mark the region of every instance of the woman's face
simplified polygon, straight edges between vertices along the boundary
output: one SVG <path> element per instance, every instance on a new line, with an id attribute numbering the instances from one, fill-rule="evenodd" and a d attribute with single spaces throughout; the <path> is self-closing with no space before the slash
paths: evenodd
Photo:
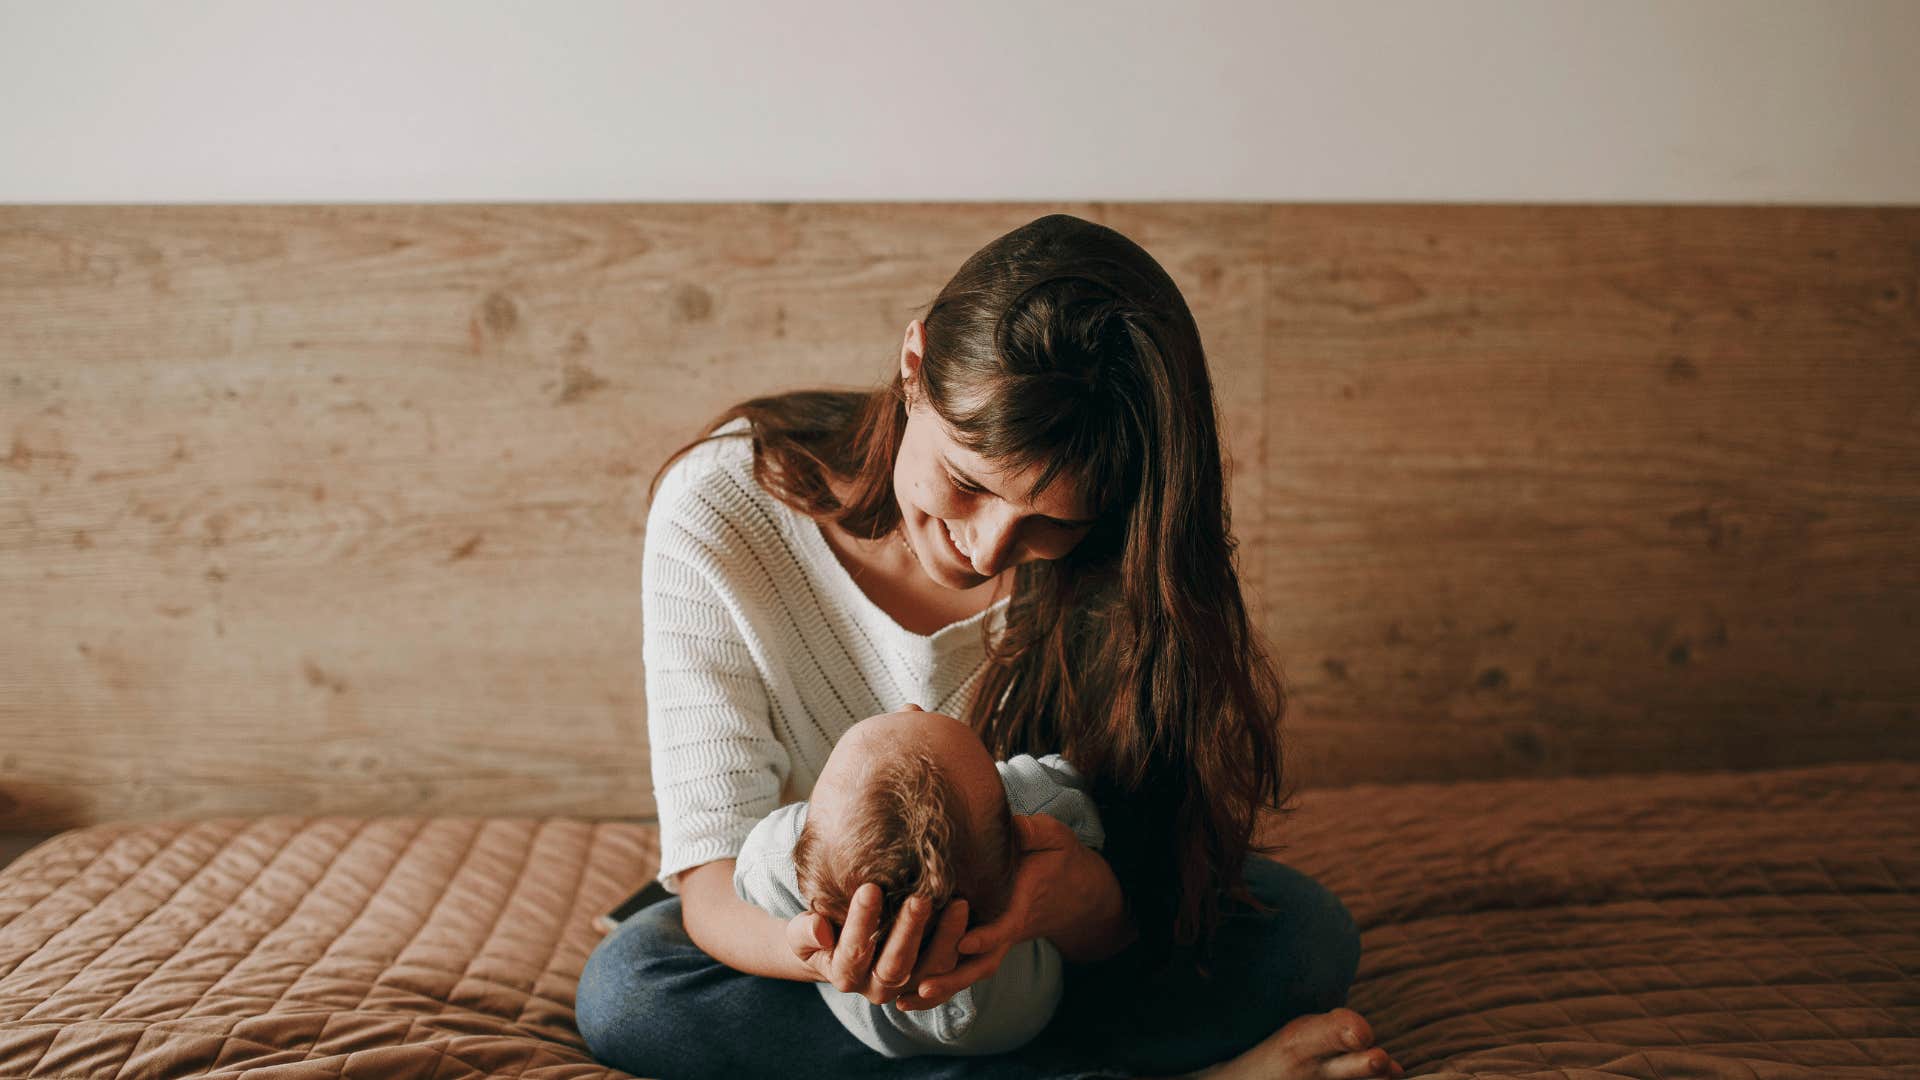
<path id="1" fill-rule="evenodd" d="M 987 582 L 1009 567 L 1034 560 L 1063 558 L 1094 525 L 1074 485 L 1062 476 L 1035 502 L 1018 501 L 1042 470 L 1039 464 L 1018 475 L 1006 474 L 958 442 L 930 406 L 924 402 L 916 377 L 924 349 L 924 326 L 917 320 L 909 324 L 902 352 L 902 373 L 912 405 L 893 475 L 906 543 L 930 578 L 952 589 L 969 589 Z"/>

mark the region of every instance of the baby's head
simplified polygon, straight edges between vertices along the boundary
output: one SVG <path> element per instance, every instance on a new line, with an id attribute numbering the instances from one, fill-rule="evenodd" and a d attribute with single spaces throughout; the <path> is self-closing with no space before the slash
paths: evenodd
<path id="1" fill-rule="evenodd" d="M 1010 894 L 1015 854 L 1011 811 L 993 759 L 975 732 L 963 722 L 945 714 L 906 710 L 871 717 L 855 725 L 838 741 L 814 786 L 804 824 L 792 854 L 799 886 L 811 909 L 844 926 L 854 890 L 872 880 L 882 890 L 881 940 L 906 899 L 923 896 L 936 914 L 952 899 L 967 899 L 970 924 L 986 923 L 1004 911 Z"/>

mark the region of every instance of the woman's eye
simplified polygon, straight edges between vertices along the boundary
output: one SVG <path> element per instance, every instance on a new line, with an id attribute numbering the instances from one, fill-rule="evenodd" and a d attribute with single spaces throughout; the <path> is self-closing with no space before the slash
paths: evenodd
<path id="1" fill-rule="evenodd" d="M 950 473 L 947 476 L 952 486 L 957 490 L 970 494 L 977 494 L 984 490 L 980 488 L 971 486 L 963 483 Z"/>

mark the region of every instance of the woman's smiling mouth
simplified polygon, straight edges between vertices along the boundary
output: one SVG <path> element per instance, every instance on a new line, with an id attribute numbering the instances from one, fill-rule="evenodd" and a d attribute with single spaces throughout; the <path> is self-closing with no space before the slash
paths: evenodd
<path id="1" fill-rule="evenodd" d="M 971 558 L 963 551 L 959 547 L 953 536 L 947 523 L 944 519 L 938 519 L 940 523 L 940 530 L 954 554 L 965 564 L 969 570 L 973 570 Z"/>

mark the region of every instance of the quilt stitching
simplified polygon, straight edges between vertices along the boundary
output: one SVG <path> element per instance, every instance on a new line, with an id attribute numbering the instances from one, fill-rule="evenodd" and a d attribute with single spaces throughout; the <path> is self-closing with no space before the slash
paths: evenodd
<path id="1" fill-rule="evenodd" d="M 456 978 L 448 994 L 450 1000 L 471 975 L 474 964 L 487 955 L 498 931 L 502 920 L 513 906 L 515 900 L 528 879 L 526 870 L 538 841 L 540 830 L 537 826 L 532 836 L 528 837 L 518 862 L 518 866 L 511 886 L 506 889 L 500 903 L 488 927 L 478 938 L 479 946 Z M 521 993 L 519 987 L 507 987 Z M 447 890 L 451 892 L 452 882 Z M 459 880 L 456 873 L 454 880 Z"/>
<path id="2" fill-rule="evenodd" d="M 375 899 L 381 895 L 395 872 L 401 868 L 422 837 L 429 834 L 434 820 L 422 820 L 397 852 L 378 882 L 369 888 L 360 906 L 351 917 L 345 920 L 332 946 L 304 970 L 299 978 L 289 981 L 281 992 L 280 998 L 283 1002 L 287 993 L 312 971 L 313 967 L 333 955 L 333 949 L 365 915 Z M 396 958 L 405 954 L 431 919 L 430 913 L 415 929 L 413 933 L 395 954 Z M 377 979 L 372 981 L 353 1011 L 363 1009 L 378 983 Z M 481 830 L 477 828 L 461 857 L 462 866 L 470 854 Z"/>
<path id="3" fill-rule="evenodd" d="M 574 860 L 576 865 L 574 879 L 564 894 L 573 897 L 573 903 L 568 906 L 566 916 L 555 923 L 553 941 L 535 975 L 533 985 L 529 987 L 527 999 L 523 1000 L 514 1018 L 516 1023 L 524 1022 L 528 1006 L 532 1001 L 540 979 L 553 970 L 560 949 L 566 940 L 568 930 L 573 923 L 581 896 L 581 884 L 591 863 L 587 853 L 591 846 L 590 841 Z M 570 1017 L 575 1010 L 569 1002 L 564 1007 Z"/>
<path id="4" fill-rule="evenodd" d="M 49 995 L 49 999 L 57 996 L 82 974 L 88 971 L 118 945 L 130 933 L 144 925 L 205 869 L 203 863 L 202 870 L 175 884 L 173 890 L 135 923 L 125 927 L 90 960 L 69 974 L 68 978 Z M 163 854 L 171 854 L 183 839 L 201 830 L 190 828 L 177 831 L 155 856 L 142 864 L 141 871 L 127 876 L 121 888 L 141 880 L 146 869 Z M 109 896 L 118 894 L 121 889 L 115 889 Z M 32 1019 L 30 1010 L 26 1018 Z"/>
<path id="5" fill-rule="evenodd" d="M 218 924 L 217 918 L 209 920 L 191 934 L 178 953 L 159 964 L 131 988 L 125 992 L 127 997 L 135 995 L 155 977 L 165 971 L 172 960 L 187 953 L 201 937 Z M 191 884 L 198 881 L 202 875 L 219 867 L 227 852 L 264 822 L 255 824 L 229 837 L 213 855 L 207 859 Z M 251 887 L 251 882 L 227 902 L 229 906 Z"/>
<path id="6" fill-rule="evenodd" d="M 1416 1074 L 1447 1068 L 1469 1077 L 1891 1078 L 1920 1067 L 1920 842 L 1887 826 L 1920 810 L 1920 766 L 1832 767 L 1783 776 L 1642 781 L 1658 797 L 1624 805 L 1601 785 L 1466 787 L 1437 813 L 1430 789 L 1327 794 L 1338 828 L 1302 817 L 1288 860 L 1343 896 L 1367 928 L 1361 975 L 1351 998 L 1389 1048 Z M 49 921 L 86 911 L 86 892 L 143 898 L 110 913 L 78 914 L 61 930 L 0 937 L 0 1009 L 37 1010 L 31 1019 L 0 1020 L 0 1074 L 67 1066 L 93 1037 L 116 1039 L 113 1062 L 128 1077 L 136 1054 L 170 1054 L 224 1080 L 271 1076 L 303 1059 L 314 1072 L 342 1076 L 378 1068 L 449 1079 L 614 1076 L 570 1038 L 569 986 L 595 939 L 574 932 L 580 912 L 609 904 L 657 865 L 657 849 L 627 827 L 556 819 L 322 819 L 206 824 L 159 823 L 71 834 L 37 862 L 48 876 L 0 875 L 0 898 Z M 233 874 L 278 864 L 271 887 L 321 895 L 366 888 L 360 902 L 266 908 L 227 927 L 215 912 Z M 335 938 L 315 961 L 248 965 L 247 939 L 268 940 L 303 914 L 322 916 L 298 935 L 303 950 L 319 932 Z M 142 1016 L 89 1016 L 134 986 L 151 1001 Z M 184 939 L 177 954 L 156 937 L 124 949 L 135 928 L 163 923 Z M 1314 843 L 1315 832 L 1332 842 L 1362 835 L 1373 881 L 1355 870 L 1352 843 Z M 1536 806 L 1516 793 L 1565 791 L 1577 806 Z M 1820 846 L 1801 856 L 1786 838 L 1811 827 Z M 180 867 L 215 848 L 221 874 Z M 266 863 L 255 845 L 276 828 L 288 831 Z M 1483 830 L 1477 840 L 1448 837 L 1465 822 Z M 490 917 L 474 902 L 505 891 Z M 379 842 L 345 853 L 371 827 Z M 1619 821 L 1640 822 L 1636 832 L 1608 833 Z M 1755 817 L 1764 806 L 1793 820 Z"/>
<path id="7" fill-rule="evenodd" d="M 378 819 L 366 819 L 357 822 L 339 842 L 326 862 L 322 864 L 303 895 L 289 903 L 279 919 L 257 937 L 249 951 L 249 956 L 282 930 L 302 909 L 308 900 L 333 873 L 342 858 Z M 263 867 L 262 876 L 275 866 L 298 838 L 318 822 L 308 819 L 296 823 L 282 839 L 281 845 Z M 207 995 L 219 988 L 242 967 L 237 964 L 202 991 L 188 1011 L 192 1012 L 205 1002 Z M 286 990 L 299 981 L 297 976 L 281 989 L 275 1003 L 285 998 Z M 270 1005 L 266 1011 L 272 1012 L 275 1006 Z"/>

